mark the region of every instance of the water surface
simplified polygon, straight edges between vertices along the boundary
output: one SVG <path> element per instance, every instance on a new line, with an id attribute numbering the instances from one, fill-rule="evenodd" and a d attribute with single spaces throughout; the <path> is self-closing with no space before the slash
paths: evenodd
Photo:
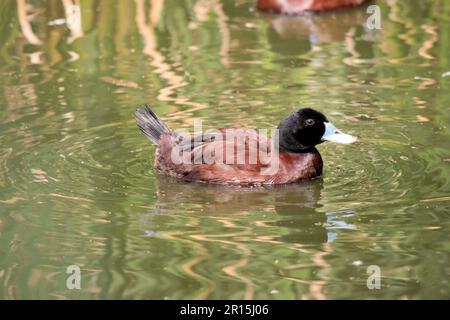
<path id="1" fill-rule="evenodd" d="M 382 30 L 367 29 L 365 7 L 320 15 L 288 17 L 256 13 L 253 1 L 198 0 L 110 1 L 91 0 L 57 1 L 18 0 L 0 2 L 0 297 L 6 299 L 348 299 L 364 298 L 403 299 L 450 298 L 450 149 L 450 1 L 380 1 Z M 360 138 L 357 144 L 345 146 L 328 143 L 318 146 L 325 162 L 323 178 L 308 183 L 278 188 L 249 190 L 185 183 L 157 175 L 153 167 L 153 148 L 138 131 L 132 116 L 136 106 L 149 102 L 171 127 L 190 129 L 195 119 L 201 119 L 207 128 L 238 126 L 269 129 L 276 126 L 283 117 L 299 106 L 309 106 L 322 111 L 341 129 Z M 66 268 L 71 265 L 81 266 L 81 290 L 68 290 Z M 379 265 L 382 275 L 381 290 L 369 290 L 366 285 L 369 265 Z"/>

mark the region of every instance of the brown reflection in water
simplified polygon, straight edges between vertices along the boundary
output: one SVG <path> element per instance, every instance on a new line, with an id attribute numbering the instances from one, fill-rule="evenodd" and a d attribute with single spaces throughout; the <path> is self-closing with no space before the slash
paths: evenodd
<path id="1" fill-rule="evenodd" d="M 221 48 L 220 50 L 221 62 L 224 67 L 229 67 L 230 63 L 229 57 L 230 43 L 231 38 L 230 31 L 228 27 L 227 22 L 229 19 L 225 13 L 222 7 L 222 3 L 218 0 L 199 0 L 195 3 L 194 8 L 195 15 L 197 22 L 192 22 L 188 25 L 190 29 L 197 29 L 199 26 L 201 24 L 208 20 L 208 16 L 211 11 L 215 13 L 218 19 L 218 25 L 222 38 Z"/>
<path id="2" fill-rule="evenodd" d="M 31 26 L 31 22 L 35 17 L 39 13 L 35 11 L 30 14 L 28 13 L 34 9 L 31 5 L 26 3 L 26 0 L 17 0 L 17 6 L 19 22 L 21 27 L 22 33 L 29 43 L 36 45 L 41 45 L 42 42 L 33 31 Z"/>
<path id="3" fill-rule="evenodd" d="M 425 41 L 421 47 L 418 51 L 419 55 L 426 59 L 432 60 L 436 58 L 429 52 L 434 46 L 434 45 L 438 40 L 438 35 L 436 31 L 437 27 L 432 25 L 426 24 L 425 24 L 420 27 L 428 34 L 429 34 L 429 39 Z"/>
<path id="4" fill-rule="evenodd" d="M 276 40 L 282 42 L 300 40 L 307 40 L 316 43 L 327 43 L 345 40 L 348 32 L 353 28 L 360 26 L 366 21 L 367 15 L 364 10 L 356 8 L 335 14 L 329 14 L 302 16 L 268 15 L 264 15 L 271 24 L 271 28 L 276 34 L 271 42 Z"/>
<path id="5" fill-rule="evenodd" d="M 226 274 L 244 284 L 244 299 L 253 299 L 255 295 L 255 285 L 253 280 L 241 269 L 251 264 L 253 256 L 258 255 L 254 248 L 244 239 L 251 238 L 253 243 L 264 243 L 277 244 L 295 252 L 310 253 L 309 249 L 305 245 L 322 244 L 326 246 L 329 239 L 327 229 L 323 226 L 327 220 L 326 215 L 317 211 L 318 204 L 322 187 L 322 181 L 318 180 L 303 184 L 265 188 L 236 188 L 232 187 L 181 182 L 168 177 L 158 176 L 157 183 L 157 198 L 155 211 L 147 217 L 146 229 L 153 224 L 149 220 L 157 219 L 158 215 L 176 212 L 185 212 L 192 217 L 191 226 L 200 226 L 211 221 L 221 223 L 224 229 L 231 231 L 217 234 L 170 232 L 163 234 L 178 241 L 185 242 L 197 249 L 198 256 L 182 264 L 181 268 L 192 277 L 206 286 L 197 294 L 196 299 L 205 299 L 211 296 L 215 289 L 214 281 L 207 276 L 196 271 L 196 267 L 205 263 L 215 254 L 203 244 L 211 242 L 217 243 L 226 248 L 232 248 L 233 252 L 239 252 L 239 258 L 230 260 L 221 270 Z M 309 297 L 319 299 L 324 298 L 320 290 L 326 281 L 323 279 L 315 281 L 304 280 L 310 285 Z M 322 270 L 329 268 L 323 258 L 324 252 L 320 252 L 311 256 L 313 265 L 318 267 Z M 266 214 L 264 218 L 251 221 L 249 225 L 243 224 L 241 219 L 247 219 L 241 215 L 247 215 L 258 211 Z M 298 280 L 286 274 L 286 279 Z M 159 230 L 145 230 L 154 234 Z M 185 203 L 189 203 L 190 209 L 185 207 Z M 266 228 L 267 234 L 262 234 Z"/>
<path id="6" fill-rule="evenodd" d="M 164 0 L 152 0 L 149 17 L 151 18 L 147 21 L 145 10 L 145 5 L 144 0 L 136 0 L 136 21 L 139 32 L 143 38 L 145 43 L 143 53 L 151 57 L 152 61 L 151 64 L 156 68 L 155 72 L 168 82 L 169 86 L 161 88 L 159 91 L 158 99 L 162 101 L 174 102 L 179 105 L 187 105 L 193 107 L 188 110 L 183 111 L 183 113 L 201 109 L 207 108 L 207 105 L 190 101 L 187 97 L 177 94 L 176 97 L 171 97 L 176 93 L 178 89 L 187 85 L 188 84 L 183 77 L 178 75 L 172 70 L 172 66 L 164 60 L 167 58 L 158 50 L 155 28 L 161 15 L 164 5 Z"/>
<path id="7" fill-rule="evenodd" d="M 271 45 L 273 51 L 283 55 L 302 55 L 314 50 L 316 46 L 323 43 L 338 42 L 343 42 L 349 56 L 342 59 L 346 65 L 357 66 L 360 55 L 356 49 L 355 36 L 357 29 L 364 25 L 367 15 L 364 8 L 355 8 L 337 13 L 329 13 L 318 15 L 295 16 L 277 15 L 271 15 L 267 17 L 271 24 L 268 31 L 268 41 Z"/>

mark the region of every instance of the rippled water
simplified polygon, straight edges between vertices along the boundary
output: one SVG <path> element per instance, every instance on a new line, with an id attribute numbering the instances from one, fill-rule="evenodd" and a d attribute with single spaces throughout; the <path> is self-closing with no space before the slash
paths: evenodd
<path id="1" fill-rule="evenodd" d="M 116 298 L 185 299 L 228 298 L 262 299 L 382 298 L 405 299 L 450 298 L 450 143 L 450 1 L 378 1 L 382 14 L 382 30 L 370 30 L 364 25 L 367 18 L 365 7 L 328 14 L 292 18 L 255 12 L 253 1 L 156 0 L 152 1 L 80 1 L 80 16 L 69 14 L 69 27 L 63 24 L 68 1 L 16 1 L 0 1 L 0 297 L 7 299 Z M 190 129 L 195 119 L 202 119 L 207 127 L 240 126 L 272 128 L 293 109 L 306 105 L 322 110 L 339 128 L 361 138 L 352 146 L 325 144 L 318 146 L 325 163 L 323 178 L 308 183 L 271 189 L 241 189 L 185 183 L 157 175 L 152 167 L 154 148 L 138 132 L 132 115 L 137 105 L 150 102 L 171 127 Z M 70 290 L 66 286 L 66 267 L 77 264 L 81 269 L 81 290 Z M 366 284 L 370 264 L 381 267 L 381 290 L 369 290 Z"/>

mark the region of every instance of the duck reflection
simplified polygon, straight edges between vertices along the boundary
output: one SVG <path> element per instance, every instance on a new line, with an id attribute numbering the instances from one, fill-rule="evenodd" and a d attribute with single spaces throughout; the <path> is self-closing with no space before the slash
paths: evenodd
<path id="1" fill-rule="evenodd" d="M 274 224 L 288 229 L 289 233 L 280 237 L 280 241 L 287 242 L 306 244 L 323 243 L 328 242 L 328 234 L 327 230 L 324 226 L 327 220 L 327 216 L 323 213 L 316 210 L 320 205 L 318 203 L 323 185 L 322 180 L 316 180 L 303 185 L 294 186 L 290 186 L 282 192 L 275 196 L 274 203 L 275 212 L 281 217 Z"/>
<path id="2" fill-rule="evenodd" d="M 356 27 L 364 25 L 367 19 L 367 15 L 364 8 L 356 8 L 334 13 L 327 13 L 319 15 L 285 16 L 287 15 L 267 15 L 266 18 L 270 23 L 270 28 L 268 32 L 268 39 L 274 51 L 280 51 L 280 53 L 295 53 L 300 54 L 309 51 L 311 45 L 319 43 L 326 43 L 340 41 L 344 41 L 351 30 Z M 291 50 L 286 51 L 286 48 L 291 48 Z"/>
<path id="3" fill-rule="evenodd" d="M 168 177 L 159 176 L 157 180 L 157 187 L 156 191 L 157 197 L 155 208 L 145 216 L 145 233 L 149 236 L 157 236 L 157 231 L 152 229 L 153 221 L 159 215 L 171 214 L 175 212 L 185 212 L 195 214 L 199 217 L 228 217 L 232 215 L 256 212 L 261 213 L 262 219 L 254 224 L 260 223 L 267 227 L 280 227 L 281 232 L 269 239 L 276 241 L 303 244 L 318 244 L 328 242 L 331 238 L 325 226 L 327 219 L 327 214 L 316 210 L 320 207 L 319 203 L 323 183 L 321 179 L 294 185 L 277 186 L 253 188 L 239 188 L 235 187 L 181 182 Z M 271 213 L 276 213 L 275 219 Z"/>

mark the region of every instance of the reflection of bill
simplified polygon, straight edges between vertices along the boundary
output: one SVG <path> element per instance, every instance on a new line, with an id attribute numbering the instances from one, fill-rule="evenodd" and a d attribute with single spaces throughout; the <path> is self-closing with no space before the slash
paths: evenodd
<path id="1" fill-rule="evenodd" d="M 70 43 L 83 36 L 82 24 L 81 11 L 79 0 L 74 0 L 74 2 L 71 0 L 63 0 L 63 4 L 65 9 L 66 19 L 66 24 L 71 33 L 71 37 L 67 40 Z"/>

